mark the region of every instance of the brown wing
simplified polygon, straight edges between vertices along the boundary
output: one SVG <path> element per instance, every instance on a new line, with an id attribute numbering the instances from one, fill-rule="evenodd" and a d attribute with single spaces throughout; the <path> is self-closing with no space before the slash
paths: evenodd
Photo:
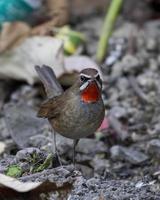
<path id="1" fill-rule="evenodd" d="M 65 109 L 67 105 L 68 102 L 69 103 L 72 99 L 73 97 L 74 99 L 76 92 L 77 94 L 77 86 L 75 85 L 73 86 L 60 95 L 46 101 L 42 104 L 39 111 L 37 116 L 39 117 L 46 118 L 55 118 L 59 115 L 62 114 Z"/>
<path id="2" fill-rule="evenodd" d="M 61 96 L 56 96 L 58 97 L 55 97 L 46 101 L 45 102 L 41 104 L 40 109 L 38 112 L 37 116 L 39 117 L 46 118 L 55 118 L 58 114 L 59 116 L 61 109 L 61 105 L 60 107 L 61 103 L 60 104 L 61 100 Z"/>

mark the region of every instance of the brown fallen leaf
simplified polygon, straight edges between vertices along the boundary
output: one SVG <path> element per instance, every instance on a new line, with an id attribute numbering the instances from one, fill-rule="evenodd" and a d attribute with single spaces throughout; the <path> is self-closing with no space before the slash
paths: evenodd
<path id="1" fill-rule="evenodd" d="M 19 180 L 14 178 L 9 177 L 3 174 L 0 174 L 0 199 L 9 200 L 7 199 L 32 200 L 40 200 L 41 198 L 41 194 L 43 193 L 47 195 L 49 195 L 52 191 L 53 195 L 54 193 L 58 194 L 57 198 L 55 199 L 59 200 L 63 200 L 68 199 L 68 197 L 73 187 L 74 182 L 78 180 L 78 177 L 72 177 L 72 176 L 71 172 L 66 169 L 68 168 L 53 168 L 55 169 L 46 170 L 42 171 L 42 172 L 29 175 L 20 178 Z M 36 182 L 31 182 L 36 180 L 40 180 Z"/>
<path id="2" fill-rule="evenodd" d="M 9 22 L 3 23 L 2 29 L 0 35 L 0 53 L 2 53 L 16 45 L 19 44 L 26 38 L 30 35 L 45 35 L 50 33 L 54 26 L 60 26 L 66 24 L 69 18 L 69 5 L 67 0 L 58 0 L 60 1 L 52 0 L 47 0 L 44 5 L 46 7 L 47 19 L 49 19 L 49 20 L 37 26 L 36 26 L 32 29 L 27 23 L 18 21 L 19 22 Z"/>
<path id="3" fill-rule="evenodd" d="M 2 53 L 7 50 L 19 43 L 23 41 L 29 34 L 31 29 L 26 23 L 22 22 L 17 22 L 9 23 L 11 22 L 7 22 L 3 24 L 2 29 L 0 35 L 0 53 Z"/>
<path id="4" fill-rule="evenodd" d="M 67 23 L 69 19 L 69 5 L 70 5 L 68 1 L 66 0 L 58 0 L 60 1 L 54 0 L 46 0 L 45 5 L 47 13 L 47 16 L 49 20 L 39 25 L 34 27 L 31 32 L 32 35 L 46 35 L 50 33 L 53 29 L 54 27 L 58 27 L 67 24 Z"/>

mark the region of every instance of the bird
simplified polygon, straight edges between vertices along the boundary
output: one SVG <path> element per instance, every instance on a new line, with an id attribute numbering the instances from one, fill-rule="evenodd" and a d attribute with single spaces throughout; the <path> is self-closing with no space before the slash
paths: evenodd
<path id="1" fill-rule="evenodd" d="M 102 97 L 102 80 L 99 73 L 96 69 L 92 68 L 85 68 L 78 74 L 74 83 L 72 86 L 64 91 L 61 86 L 57 79 L 55 74 L 51 67 L 44 65 L 40 66 L 35 66 L 35 69 L 38 75 L 44 86 L 45 90 L 47 94 L 47 98 L 40 106 L 37 116 L 43 118 L 47 118 L 53 129 L 54 137 L 54 141 L 55 151 L 58 155 L 56 144 L 56 135 L 57 133 L 65 137 L 73 140 L 73 163 L 75 167 L 75 149 L 78 142 L 81 138 L 84 138 L 94 133 L 100 126 L 104 118 L 105 109 Z"/>

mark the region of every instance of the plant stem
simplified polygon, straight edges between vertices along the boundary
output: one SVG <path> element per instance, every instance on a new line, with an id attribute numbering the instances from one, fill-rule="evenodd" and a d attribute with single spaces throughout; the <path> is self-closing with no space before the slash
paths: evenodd
<path id="1" fill-rule="evenodd" d="M 119 11 L 123 2 L 123 0 L 112 0 L 108 11 L 105 17 L 105 19 L 101 34 L 98 45 L 97 53 L 96 54 L 96 58 L 98 62 L 102 62 L 104 58 L 107 51 L 108 46 L 108 42 L 113 29 L 115 23 L 118 16 Z"/>

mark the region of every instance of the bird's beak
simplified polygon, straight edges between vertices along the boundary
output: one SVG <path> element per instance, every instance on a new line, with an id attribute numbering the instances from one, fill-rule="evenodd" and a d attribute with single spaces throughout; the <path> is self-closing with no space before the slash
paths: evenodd
<path id="1" fill-rule="evenodd" d="M 101 91 L 102 87 L 100 83 L 100 82 L 95 79 L 90 79 L 92 80 L 88 80 L 88 81 L 81 85 L 80 90 L 81 91 L 82 91 L 87 88 L 90 84 L 94 82 L 94 84 L 95 82 L 97 86 Z"/>

